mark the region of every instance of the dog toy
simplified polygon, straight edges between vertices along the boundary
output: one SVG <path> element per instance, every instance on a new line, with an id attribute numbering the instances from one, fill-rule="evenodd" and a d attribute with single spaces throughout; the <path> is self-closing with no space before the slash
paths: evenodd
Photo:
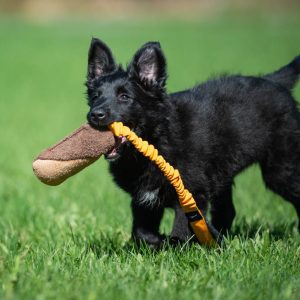
<path id="1" fill-rule="evenodd" d="M 68 136 L 53 146 L 43 151 L 33 162 L 33 170 L 36 176 L 44 183 L 50 185 L 59 185 L 69 177 L 74 175 L 92 163 L 99 159 L 101 155 L 110 151 L 115 145 L 115 139 L 111 131 L 100 131 L 93 128 L 88 124 L 84 124 Z"/>
<path id="2" fill-rule="evenodd" d="M 138 151 L 155 163 L 175 189 L 181 206 L 187 218 L 192 229 L 200 243 L 207 246 L 212 246 L 217 245 L 220 241 L 220 236 L 209 226 L 200 210 L 197 206 L 192 194 L 185 188 L 182 180 L 179 171 L 175 169 L 159 154 L 157 149 L 152 145 L 140 138 L 126 126 L 119 122 L 114 122 L 109 127 L 110 131 L 101 132 L 92 128 L 87 124 L 82 126 L 73 133 L 52 147 L 42 152 L 33 162 L 33 169 L 37 177 L 43 182 L 50 185 L 57 185 L 61 183 L 69 177 L 75 174 L 95 161 L 102 155 L 113 149 L 116 142 L 113 136 L 113 133 L 117 138 L 126 137 Z"/>

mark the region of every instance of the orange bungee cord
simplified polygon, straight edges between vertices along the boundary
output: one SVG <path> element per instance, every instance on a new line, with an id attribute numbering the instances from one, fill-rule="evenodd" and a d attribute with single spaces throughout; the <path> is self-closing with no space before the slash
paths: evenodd
<path id="1" fill-rule="evenodd" d="M 191 193 L 185 188 L 182 180 L 179 171 L 175 169 L 159 154 L 157 149 L 146 141 L 144 141 L 126 126 L 123 125 L 122 122 L 114 122 L 109 126 L 113 134 L 118 137 L 121 136 L 126 137 L 138 151 L 155 163 L 175 189 L 181 206 L 185 214 L 194 233 L 201 244 L 208 246 L 214 246 L 218 244 L 217 239 L 219 238 L 213 236 L 205 219 L 201 211 L 198 207 Z"/>

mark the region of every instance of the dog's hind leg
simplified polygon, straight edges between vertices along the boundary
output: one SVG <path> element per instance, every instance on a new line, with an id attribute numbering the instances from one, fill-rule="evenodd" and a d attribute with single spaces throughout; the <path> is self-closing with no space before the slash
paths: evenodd
<path id="1" fill-rule="evenodd" d="M 212 224 L 219 232 L 224 234 L 225 233 L 230 230 L 232 224 L 235 216 L 235 210 L 232 199 L 232 190 L 231 185 L 211 201 L 211 213 L 212 221 L 211 219 Z"/>
<path id="2" fill-rule="evenodd" d="M 263 176 L 266 186 L 276 193 L 282 196 L 286 200 L 293 204 L 295 208 L 298 215 L 298 219 L 300 219 L 300 161 L 299 156 L 294 154 L 286 155 L 287 156 L 282 155 L 281 158 L 273 162 L 269 161 L 261 164 L 262 172 Z M 299 223 L 298 228 L 300 232 L 300 221 Z M 276 157 L 279 158 L 279 156 Z"/>
<path id="3" fill-rule="evenodd" d="M 188 220 L 179 204 L 180 203 L 176 203 L 174 210 L 175 210 L 175 217 L 172 231 L 170 237 L 171 238 L 171 242 L 175 243 L 180 242 L 184 242 L 190 238 L 193 234 L 189 226 Z"/>
<path id="4" fill-rule="evenodd" d="M 194 234 L 190 226 L 187 218 L 183 210 L 178 201 L 178 199 L 175 199 L 176 203 L 174 207 L 175 213 L 175 217 L 172 231 L 170 237 L 170 239 L 171 243 L 176 244 L 180 243 L 185 242 L 191 239 Z M 193 196 L 197 203 L 197 205 L 203 214 L 205 215 L 207 210 L 208 203 L 202 192 L 196 193 L 198 192 L 192 192 Z M 197 241 L 196 237 L 192 239 L 193 241 Z"/>

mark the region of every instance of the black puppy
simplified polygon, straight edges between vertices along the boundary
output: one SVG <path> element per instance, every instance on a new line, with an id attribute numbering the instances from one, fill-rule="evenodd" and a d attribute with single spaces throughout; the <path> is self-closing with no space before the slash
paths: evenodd
<path id="1" fill-rule="evenodd" d="M 300 216 L 300 116 L 291 92 L 300 72 L 300 56 L 287 65 L 274 73 L 259 77 L 243 76 L 223 76 L 196 86 L 191 89 L 171 94 L 166 94 L 166 61 L 158 42 L 149 42 L 139 49 L 126 70 L 116 64 L 108 47 L 98 39 L 93 39 L 90 47 L 88 61 L 87 90 L 89 107 L 88 121 L 97 128 L 106 128 L 112 121 L 121 121 L 143 138 L 153 144 L 165 158 L 169 162 L 180 171 L 185 186 L 193 195 L 200 209 L 205 213 L 210 205 L 213 226 L 219 231 L 229 230 L 236 214 L 232 201 L 232 186 L 234 177 L 248 166 L 256 162 L 260 164 L 265 182 L 268 187 L 292 203 Z M 180 207 L 174 190 L 156 166 L 141 155 L 123 137 L 118 144 L 106 157 L 110 164 L 110 169 L 117 184 L 132 196 L 133 229 L 132 234 L 137 241 L 144 241 L 155 248 L 162 242 L 162 237 L 159 233 L 159 227 L 165 207 L 172 207 L 175 211 L 175 219 L 171 237 L 183 241 L 192 235 L 187 220 Z"/>

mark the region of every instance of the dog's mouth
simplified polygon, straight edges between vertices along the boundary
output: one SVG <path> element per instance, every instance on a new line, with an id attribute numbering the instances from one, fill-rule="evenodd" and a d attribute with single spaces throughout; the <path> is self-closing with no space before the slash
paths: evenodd
<path id="1" fill-rule="evenodd" d="M 127 138 L 122 136 L 118 136 L 120 137 L 115 137 L 116 142 L 114 148 L 107 153 L 105 154 L 105 158 L 109 161 L 113 161 L 117 160 L 120 156 L 120 150 L 123 144 L 125 144 L 127 142 Z"/>

